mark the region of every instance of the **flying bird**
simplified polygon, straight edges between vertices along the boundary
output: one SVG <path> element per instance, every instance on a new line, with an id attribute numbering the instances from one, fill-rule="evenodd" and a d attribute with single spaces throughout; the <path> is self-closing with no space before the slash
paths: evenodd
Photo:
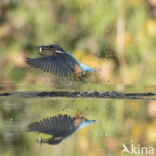
<path id="1" fill-rule="evenodd" d="M 76 73 L 77 75 L 77 80 L 79 76 L 82 73 L 95 71 L 95 69 L 91 68 L 88 66 L 83 64 L 75 58 L 68 52 L 65 51 L 61 46 L 56 44 L 54 44 L 45 46 L 44 45 L 38 46 L 41 57 L 39 58 L 26 58 L 26 60 L 27 64 L 35 68 L 38 68 L 44 71 L 45 72 L 50 72 L 50 73 L 64 77 L 66 77 L 70 75 L 72 73 Z M 43 54 L 47 52 L 50 52 L 50 55 Z"/>
<path id="2" fill-rule="evenodd" d="M 79 130 L 79 129 L 88 125 L 97 122 L 94 120 L 88 120 L 82 116 L 77 112 L 75 117 L 71 117 L 65 114 L 65 115 L 60 114 L 57 116 L 52 117 L 41 120 L 43 121 L 38 122 L 34 122 L 28 125 L 28 130 L 31 131 L 43 133 L 50 135 L 52 135 L 53 136 L 47 139 L 41 139 L 43 138 L 39 137 L 39 143 L 46 143 L 51 145 L 55 145 L 59 144 L 62 140 L 68 137 L 74 133 L 75 132 Z"/>

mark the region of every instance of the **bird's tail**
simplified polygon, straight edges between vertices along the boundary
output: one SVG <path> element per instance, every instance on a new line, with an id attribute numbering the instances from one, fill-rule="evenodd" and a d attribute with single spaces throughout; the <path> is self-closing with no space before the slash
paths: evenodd
<path id="1" fill-rule="evenodd" d="M 92 72 L 97 71 L 95 69 L 81 63 L 80 62 L 80 66 L 82 70 L 88 72 Z"/>

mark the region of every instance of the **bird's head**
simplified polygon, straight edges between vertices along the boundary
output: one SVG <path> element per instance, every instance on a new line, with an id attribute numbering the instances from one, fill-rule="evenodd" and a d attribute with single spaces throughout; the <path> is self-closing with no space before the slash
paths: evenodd
<path id="1" fill-rule="evenodd" d="M 64 53 L 65 51 L 64 50 L 60 45 L 56 44 L 53 44 L 49 45 L 44 45 L 38 46 L 40 52 L 49 51 L 53 52 L 54 53 Z"/>

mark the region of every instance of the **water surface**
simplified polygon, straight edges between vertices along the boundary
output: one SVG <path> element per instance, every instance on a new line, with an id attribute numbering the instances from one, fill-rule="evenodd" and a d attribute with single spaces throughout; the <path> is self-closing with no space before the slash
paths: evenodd
<path id="1" fill-rule="evenodd" d="M 153 147 L 156 149 L 156 103 L 155 96 L 141 99 L 128 99 L 96 98 L 83 98 L 79 97 L 75 98 L 71 97 L 66 98 L 66 97 L 26 97 L 28 98 L 17 96 L 0 96 L 0 155 L 77 155 L 117 155 L 130 155 L 126 153 L 122 153 L 124 143 L 130 150 L 132 144 L 142 147 L 142 146 Z M 83 128 L 68 138 L 64 140 L 58 145 L 52 146 L 45 144 L 40 145 L 36 140 L 40 137 L 48 137 L 47 135 L 27 131 L 27 125 L 35 121 L 39 121 L 47 117 L 58 115 L 59 113 L 66 114 L 73 116 L 75 115 L 77 111 L 81 111 L 84 117 L 91 120 L 96 120 L 96 123 Z M 22 93 L 26 91 L 36 91 L 40 92 L 45 91 L 49 91 L 64 90 L 69 91 L 73 90 L 82 91 L 89 91 L 93 88 L 98 91 L 117 91 L 125 93 L 155 93 L 156 89 L 154 86 L 150 87 L 119 86 L 106 85 L 102 86 L 93 84 L 92 86 L 86 84 L 81 87 L 83 88 L 77 88 L 72 86 L 59 88 L 54 90 L 51 86 L 45 85 L 36 86 L 22 85 L 18 86 L 12 85 L 6 85 L 2 84 L 0 92 L 2 93 L 7 92 L 18 92 Z"/>

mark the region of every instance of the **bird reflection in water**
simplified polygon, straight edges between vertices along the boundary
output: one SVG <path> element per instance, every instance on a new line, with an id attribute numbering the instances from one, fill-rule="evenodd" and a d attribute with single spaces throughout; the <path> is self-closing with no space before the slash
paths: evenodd
<path id="1" fill-rule="evenodd" d="M 81 115 L 82 114 L 77 112 L 75 117 L 71 117 L 65 114 L 65 115 L 60 114 L 57 116 L 52 117 L 41 120 L 43 121 L 38 122 L 34 122 L 27 126 L 29 131 L 33 131 L 43 133 L 50 135 L 54 135 L 52 137 L 47 139 L 41 139 L 43 138 L 39 137 L 39 143 L 47 143 L 51 145 L 56 145 L 60 143 L 61 141 L 67 137 L 68 137 L 78 130 L 83 127 L 88 126 L 88 125 L 97 122 L 94 120 L 88 120 Z"/>

